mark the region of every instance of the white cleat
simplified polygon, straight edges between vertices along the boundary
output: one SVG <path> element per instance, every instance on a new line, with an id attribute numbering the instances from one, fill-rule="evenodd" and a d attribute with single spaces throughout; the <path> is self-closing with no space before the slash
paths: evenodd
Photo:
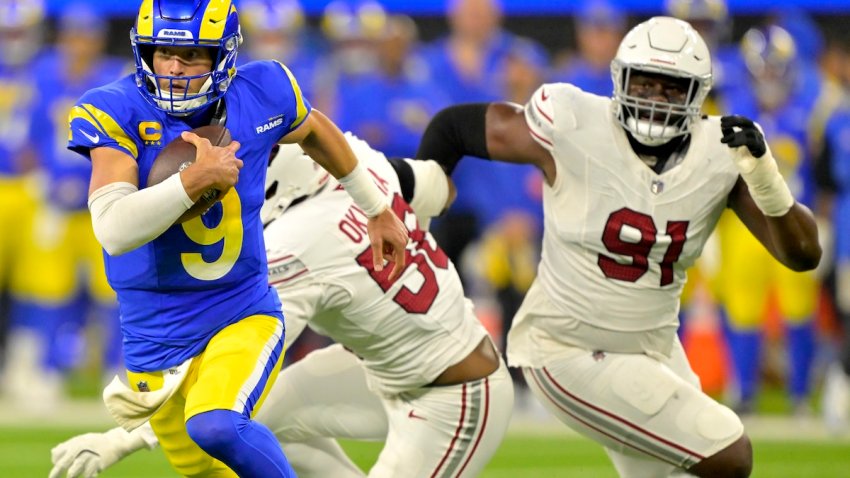
<path id="1" fill-rule="evenodd" d="M 825 374 L 824 381 L 822 401 L 823 416 L 827 429 L 832 433 L 836 435 L 844 434 L 848 432 L 848 420 L 850 417 L 850 378 L 845 373 L 840 363 L 833 363 L 828 368 Z"/>

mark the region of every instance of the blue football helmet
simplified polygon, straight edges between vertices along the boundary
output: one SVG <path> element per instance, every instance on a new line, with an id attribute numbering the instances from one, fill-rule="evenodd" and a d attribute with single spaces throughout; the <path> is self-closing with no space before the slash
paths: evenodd
<path id="1" fill-rule="evenodd" d="M 232 0 L 143 0 L 135 24 L 130 33 L 136 68 L 136 82 L 143 96 L 154 106 L 168 113 L 178 115 L 188 115 L 221 98 L 225 93 L 236 71 L 235 63 L 238 49 L 242 39 L 237 11 Z M 157 75 L 152 68 L 152 57 L 157 46 L 207 47 L 212 49 L 213 68 L 210 72 L 199 75 L 178 77 L 167 75 Z M 207 78 L 198 93 L 190 93 L 187 88 L 175 94 L 173 87 L 175 81 L 182 83 L 199 78 Z"/>
<path id="2" fill-rule="evenodd" d="M 764 27 L 753 27 L 745 33 L 741 41 L 740 48 L 748 71 L 752 79 L 756 95 L 762 107 L 768 110 L 772 110 L 785 103 L 799 79 L 801 66 L 796 43 L 793 37 L 784 29 L 775 25 L 771 25 Z"/>

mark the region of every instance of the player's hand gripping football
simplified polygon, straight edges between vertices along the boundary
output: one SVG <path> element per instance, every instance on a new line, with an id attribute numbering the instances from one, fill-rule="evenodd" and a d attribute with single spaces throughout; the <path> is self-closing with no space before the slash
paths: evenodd
<path id="1" fill-rule="evenodd" d="M 199 179 L 204 186 L 202 191 L 212 188 L 218 190 L 222 195 L 237 183 L 239 171 L 243 166 L 243 161 L 236 157 L 235 154 L 241 146 L 237 141 L 233 141 L 225 147 L 213 146 L 210 141 L 191 132 L 186 131 L 181 134 L 182 139 L 196 147 L 196 160 L 189 169 L 194 169 L 194 174 L 199 174 Z M 191 191 L 187 191 L 191 197 Z"/>
<path id="2" fill-rule="evenodd" d="M 124 429 L 116 428 L 103 433 L 88 433 L 76 436 L 58 445 L 51 450 L 51 458 L 53 466 L 48 478 L 59 478 L 63 476 L 70 478 L 94 478 L 102 471 L 111 466 L 126 456 L 145 446 L 143 440 L 133 438 Z"/>
<path id="3" fill-rule="evenodd" d="M 367 228 L 372 248 L 373 258 L 373 266 L 376 271 L 382 271 L 384 266 L 382 261 L 386 260 L 395 263 L 388 279 L 390 283 L 400 276 L 405 267 L 405 249 L 409 238 L 407 229 L 399 218 L 393 212 L 388 206 L 384 211 L 377 215 L 368 219 Z"/>

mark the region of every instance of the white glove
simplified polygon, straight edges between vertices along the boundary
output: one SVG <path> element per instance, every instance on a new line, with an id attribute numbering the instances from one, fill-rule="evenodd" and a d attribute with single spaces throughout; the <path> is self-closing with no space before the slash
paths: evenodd
<path id="1" fill-rule="evenodd" d="M 116 463 L 126 456 L 142 448 L 147 448 L 148 444 L 141 433 L 129 433 L 118 426 L 104 433 L 89 433 L 76 436 L 58 445 L 51 450 L 51 458 L 53 466 L 48 478 L 59 478 L 66 472 L 68 478 L 94 478 L 102 471 Z"/>

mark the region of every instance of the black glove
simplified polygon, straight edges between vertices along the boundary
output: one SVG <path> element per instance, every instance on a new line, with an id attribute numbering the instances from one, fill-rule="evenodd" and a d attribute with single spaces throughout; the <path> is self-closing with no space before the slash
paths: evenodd
<path id="1" fill-rule="evenodd" d="M 721 130 L 724 136 L 720 141 L 730 147 L 735 147 L 746 146 L 753 157 L 758 158 L 762 157 L 766 151 L 766 146 L 763 134 L 761 132 L 750 119 L 739 115 L 732 115 L 721 117 Z M 739 129 L 737 132 L 733 129 L 736 127 Z"/>

